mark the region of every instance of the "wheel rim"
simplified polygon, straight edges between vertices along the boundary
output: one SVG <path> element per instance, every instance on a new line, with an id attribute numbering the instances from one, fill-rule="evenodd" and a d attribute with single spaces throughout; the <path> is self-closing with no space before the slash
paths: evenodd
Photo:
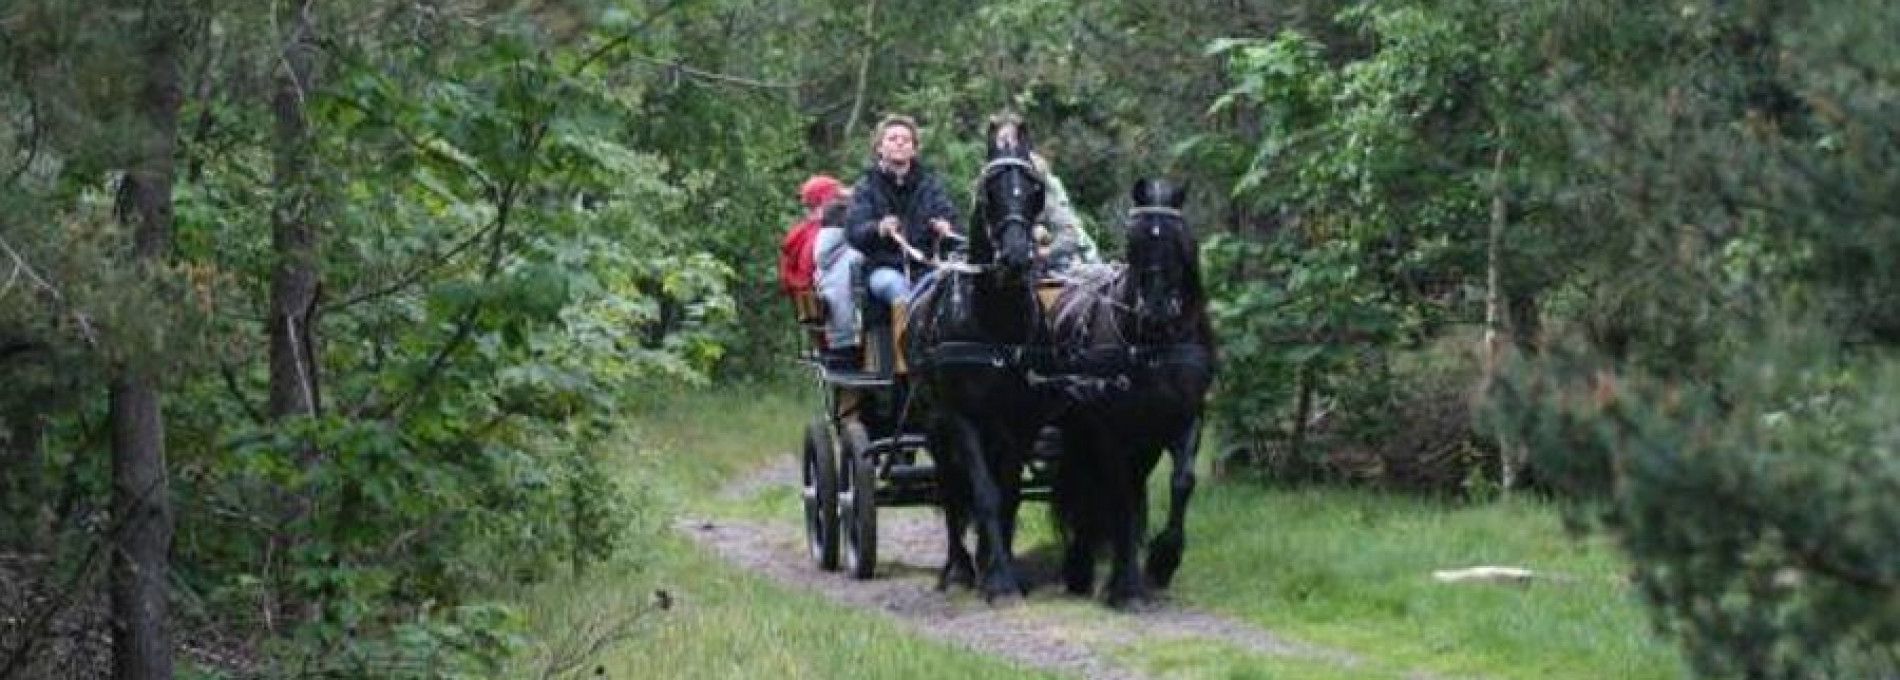
<path id="1" fill-rule="evenodd" d="M 838 475 L 840 532 L 846 567 L 853 578 L 868 579 L 874 575 L 876 556 L 876 514 L 877 510 L 875 460 L 867 453 L 870 443 L 860 424 L 853 423 L 844 434 L 845 445 Z"/>
<path id="2" fill-rule="evenodd" d="M 839 562 L 838 520 L 835 494 L 838 488 L 835 437 L 831 435 L 828 421 L 820 417 L 807 428 L 800 462 L 801 478 L 801 503 L 805 513 L 808 551 L 817 566 L 824 571 L 837 570 Z"/>
<path id="3" fill-rule="evenodd" d="M 839 503 L 841 517 L 850 519 L 843 530 L 846 552 L 847 567 L 854 573 L 859 571 L 862 564 L 861 535 L 857 528 L 861 525 L 862 519 L 860 515 L 862 510 L 858 501 L 857 468 L 861 463 L 855 455 L 846 455 L 845 460 L 846 470 L 841 471 Z"/>
<path id="4" fill-rule="evenodd" d="M 802 497 L 806 521 L 808 551 L 813 560 L 823 560 L 824 531 L 819 494 L 816 481 L 818 474 L 815 468 L 816 464 L 813 453 L 808 443 L 801 468 L 803 480 Z"/>

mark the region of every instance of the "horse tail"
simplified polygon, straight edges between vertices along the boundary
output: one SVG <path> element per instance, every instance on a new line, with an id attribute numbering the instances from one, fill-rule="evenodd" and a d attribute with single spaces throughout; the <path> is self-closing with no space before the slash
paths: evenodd
<path id="1" fill-rule="evenodd" d="M 1096 443 L 1092 441 L 1086 424 L 1072 423 L 1062 428 L 1062 448 L 1051 482 L 1051 506 L 1054 522 L 1060 538 L 1066 546 L 1080 546 L 1091 553 L 1108 538 L 1106 480 L 1101 477 L 1102 461 L 1096 459 Z"/>

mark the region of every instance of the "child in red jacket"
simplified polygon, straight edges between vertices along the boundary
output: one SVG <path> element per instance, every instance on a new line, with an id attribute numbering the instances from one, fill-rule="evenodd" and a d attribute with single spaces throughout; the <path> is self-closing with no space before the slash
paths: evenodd
<path id="1" fill-rule="evenodd" d="M 812 290 L 814 283 L 815 260 L 813 242 L 821 226 L 824 209 L 838 194 L 842 187 L 841 183 L 833 177 L 821 174 L 812 176 L 804 182 L 799 191 L 800 200 L 806 209 L 804 218 L 792 226 L 782 242 L 779 263 L 780 291 L 789 296 L 798 292 Z"/>

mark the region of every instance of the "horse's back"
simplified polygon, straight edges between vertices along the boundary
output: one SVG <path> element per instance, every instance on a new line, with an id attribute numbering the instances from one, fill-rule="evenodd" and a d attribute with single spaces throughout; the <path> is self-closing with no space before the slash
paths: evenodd
<path id="1" fill-rule="evenodd" d="M 1074 349 L 1103 340 L 1101 331 L 1116 322 L 1119 290 L 1125 274 L 1125 267 L 1116 263 L 1079 265 L 1072 268 L 1062 277 L 1063 285 L 1049 308 L 1049 323 L 1058 344 Z"/>

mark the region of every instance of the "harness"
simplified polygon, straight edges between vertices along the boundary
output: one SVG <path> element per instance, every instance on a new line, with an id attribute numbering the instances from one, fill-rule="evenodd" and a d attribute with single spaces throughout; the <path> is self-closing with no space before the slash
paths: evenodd
<path id="1" fill-rule="evenodd" d="M 1126 389 L 1134 382 L 1129 373 L 1173 368 L 1209 370 L 1213 368 L 1212 353 L 1205 345 L 1191 343 L 1152 345 L 1105 346 L 1074 350 L 1039 344 L 1008 344 L 961 341 L 946 341 L 927 348 L 913 367 L 955 368 L 1008 371 L 1022 374 L 1031 385 L 1103 384 Z"/>
<path id="2" fill-rule="evenodd" d="M 1141 372 L 1174 368 L 1212 372 L 1213 354 L 1207 346 L 1194 343 L 1116 344 L 1081 347 L 1061 347 L 1054 343 L 995 343 L 964 341 L 943 341 L 927 347 L 910 363 L 913 369 L 923 370 L 932 368 L 989 372 L 1002 371 L 1021 375 L 1032 388 L 1052 391 L 1068 398 L 1064 406 L 1085 403 L 1130 390 Z M 972 187 L 973 199 L 984 181 L 1002 168 L 1015 167 L 1027 170 L 1034 181 L 1042 183 L 1041 173 L 1028 161 L 1007 157 L 989 161 L 981 170 Z M 937 262 L 938 270 L 967 275 L 984 272 L 988 265 L 959 262 Z M 1129 216 L 1156 215 L 1181 219 L 1181 210 L 1163 206 L 1147 206 L 1130 209 Z"/>

